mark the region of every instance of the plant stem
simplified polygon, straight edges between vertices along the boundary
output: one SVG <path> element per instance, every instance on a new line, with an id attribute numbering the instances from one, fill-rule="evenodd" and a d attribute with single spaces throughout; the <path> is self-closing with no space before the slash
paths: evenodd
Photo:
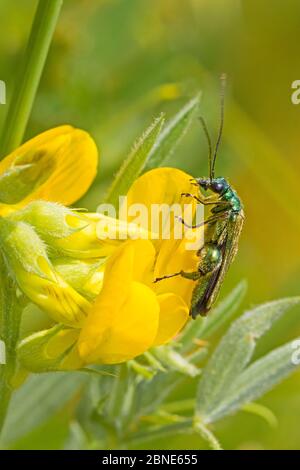
<path id="1" fill-rule="evenodd" d="M 122 418 L 121 418 L 123 403 L 124 396 L 126 392 L 127 386 L 128 371 L 127 364 L 124 363 L 117 367 L 117 375 L 114 380 L 112 389 L 108 405 L 107 411 L 110 423 L 111 423 L 111 431 L 108 435 L 108 448 L 117 448 L 120 439 L 122 434 Z"/>
<path id="2" fill-rule="evenodd" d="M 4 425 L 11 396 L 11 388 L 8 386 L 5 371 L 6 366 L 1 365 L 0 368 L 0 400 L 1 398 L 0 405 L 0 434 L 2 430 Z"/>
<path id="3" fill-rule="evenodd" d="M 0 433 L 1 433 L 5 420 L 9 404 L 13 389 L 12 381 L 14 377 L 16 369 L 16 347 L 19 336 L 19 331 L 22 306 L 16 296 L 16 287 L 13 281 L 8 275 L 2 258 L 1 257 L 0 296 L 0 339 L 5 343 L 6 363 L 0 366 Z"/>
<path id="4" fill-rule="evenodd" d="M 207 442 L 212 450 L 222 450 L 222 448 L 219 442 L 212 432 L 206 427 L 200 419 L 196 418 L 194 422 L 193 428 L 202 438 L 204 440 Z"/>
<path id="5" fill-rule="evenodd" d="M 118 418 L 122 409 L 124 395 L 126 391 L 127 385 L 127 381 L 128 371 L 127 364 L 124 363 L 118 367 L 117 376 L 114 380 L 114 383 L 110 399 L 108 412 L 111 419 L 114 420 Z"/>
<path id="6" fill-rule="evenodd" d="M 166 438 L 175 434 L 182 433 L 193 433 L 192 423 L 192 419 L 187 419 L 182 422 L 160 427 L 158 426 L 139 433 L 128 437 L 124 445 L 125 448 L 128 449 L 128 447 L 135 448 L 135 446 L 144 444 L 148 442 L 148 441 Z"/>
<path id="7" fill-rule="evenodd" d="M 26 51 L 16 78 L 14 90 L 12 98 L 2 132 L 1 147 L 1 156 L 4 156 L 16 148 L 22 141 L 42 73 L 45 63 L 63 0 L 40 0 L 37 8 Z"/>

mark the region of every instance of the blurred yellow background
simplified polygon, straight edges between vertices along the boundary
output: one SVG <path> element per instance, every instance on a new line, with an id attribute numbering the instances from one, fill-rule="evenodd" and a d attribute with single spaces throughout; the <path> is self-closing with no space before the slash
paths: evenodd
<path id="1" fill-rule="evenodd" d="M 219 74 L 225 71 L 229 77 L 226 99 L 224 135 L 217 163 L 217 174 L 228 178 L 244 202 L 246 219 L 238 256 L 225 281 L 222 296 L 242 278 L 248 279 L 249 288 L 244 307 L 283 296 L 300 295 L 300 164 L 299 153 L 300 131 L 300 107 L 291 103 L 292 82 L 300 78 L 299 40 L 300 36 L 300 4 L 297 0 L 101 0 L 65 0 L 61 15 L 27 131 L 27 138 L 52 126 L 67 123 L 89 130 L 102 152 L 99 173 L 92 189 L 78 205 L 95 209 L 101 200 L 106 188 L 135 139 L 162 110 L 168 119 L 197 91 L 202 90 L 200 113 L 207 119 L 211 132 L 215 137 L 219 123 Z M 300 430 L 298 419 L 300 408 L 300 376 L 299 372 L 261 400 L 276 413 L 280 424 L 273 430 L 259 418 L 241 413 L 218 424 L 215 430 L 225 448 L 259 448 L 300 449 Z M 0 6 L 1 28 L 0 55 L 0 79 L 5 81 L 9 101 L 16 66 L 27 39 L 36 5 L 36 1 L 2 0 Z M 168 163 L 198 176 L 207 175 L 207 145 L 199 124 L 195 123 Z M 20 448 L 62 447 L 69 409 L 44 425 L 43 434 L 39 430 L 16 445 Z M 260 352 L 300 334 L 300 312 L 295 309 L 261 343 Z M 200 445 L 197 438 L 179 436 L 151 444 L 159 448 L 195 448 Z M 184 398 L 194 393 L 188 385 L 180 392 Z M 3 122 L 6 106 L 0 105 L 0 123 Z"/>

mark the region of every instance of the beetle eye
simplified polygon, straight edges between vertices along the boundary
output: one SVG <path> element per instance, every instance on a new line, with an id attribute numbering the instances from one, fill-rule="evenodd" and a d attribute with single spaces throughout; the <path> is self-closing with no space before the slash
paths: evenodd
<path id="1" fill-rule="evenodd" d="M 213 186 L 213 190 L 218 193 L 219 193 L 223 190 L 224 186 L 222 183 L 218 182 L 216 182 Z"/>

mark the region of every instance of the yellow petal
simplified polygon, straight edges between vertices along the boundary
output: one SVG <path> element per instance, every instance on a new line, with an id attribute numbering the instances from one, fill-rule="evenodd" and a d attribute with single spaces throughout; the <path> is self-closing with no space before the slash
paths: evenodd
<path id="1" fill-rule="evenodd" d="M 170 206 L 174 204 L 178 204 L 182 207 L 191 203 L 191 214 L 194 214 L 196 207 L 196 202 L 193 198 L 182 197 L 182 193 L 190 193 L 194 195 L 198 195 L 198 188 L 191 183 L 192 177 L 188 174 L 180 170 L 173 168 L 157 168 L 146 173 L 136 180 L 130 189 L 127 195 L 127 204 L 128 208 L 134 204 L 144 204 L 151 215 L 151 204 L 166 204 Z M 155 243 L 158 254 L 154 274 L 154 278 L 176 273 L 181 270 L 188 271 L 195 271 L 199 260 L 196 255 L 197 249 L 201 248 L 203 233 L 202 228 L 193 231 L 200 243 L 194 243 L 196 238 L 187 238 L 191 231 L 187 231 L 182 239 L 176 239 L 175 234 L 175 230 L 176 224 L 183 225 L 176 219 L 169 225 L 170 233 L 169 239 L 161 239 Z M 161 281 L 155 285 L 156 292 L 161 293 L 171 292 L 177 294 L 183 298 L 189 306 L 195 282 L 179 277 L 173 278 Z M 155 227 L 151 227 L 151 216 L 149 214 L 148 223 L 144 228 L 156 233 Z M 192 250 L 189 248 L 193 242 L 197 248 Z M 166 227 L 161 227 L 160 234 L 162 234 Z M 135 219 L 132 217 L 128 217 L 129 222 Z M 169 224 L 169 220 L 165 222 Z"/>
<path id="2" fill-rule="evenodd" d="M 33 158 L 36 164 L 46 165 L 48 169 L 50 166 L 52 170 L 46 181 L 38 187 L 27 197 L 23 200 L 21 206 L 32 200 L 39 199 L 44 199 L 50 201 L 56 201 L 68 205 L 74 202 L 82 196 L 87 190 L 95 177 L 97 169 L 98 154 L 96 146 L 89 134 L 82 130 L 74 128 L 70 126 L 61 126 L 42 133 L 24 144 L 10 154 L 0 162 L 0 174 L 6 171 L 10 166 L 14 164 L 15 160 L 27 154 Z M 12 207 L 1 204 L 0 211 L 5 212 Z M 40 162 L 35 159 L 34 155 L 40 155 L 42 159 Z"/>
<path id="3" fill-rule="evenodd" d="M 158 331 L 156 337 L 154 341 L 154 345 L 161 345 L 166 343 L 175 337 L 178 333 L 183 327 L 187 321 L 189 317 L 189 309 L 187 305 L 182 298 L 177 295 L 171 294 L 158 295 L 158 299 L 160 306 L 159 322 Z"/>
<path id="4" fill-rule="evenodd" d="M 174 274 L 182 270 L 186 272 L 196 272 L 199 262 L 199 257 L 196 250 L 200 249 L 203 244 L 203 228 L 199 228 L 194 230 L 199 240 L 200 241 L 196 243 L 197 249 L 190 250 L 190 245 L 191 241 L 184 238 L 181 240 L 164 240 L 161 245 L 157 259 L 154 272 L 154 278 L 162 277 L 166 275 Z M 182 277 L 182 275 L 168 279 L 162 280 L 155 284 L 155 291 L 158 293 L 171 292 L 181 296 L 188 305 L 190 305 L 192 293 L 196 282 Z"/>
<path id="5" fill-rule="evenodd" d="M 127 292 L 126 300 L 120 308 L 116 308 L 114 301 L 120 294 L 116 291 L 113 298 L 107 296 L 106 292 L 103 290 L 95 304 L 80 335 L 78 346 L 80 357 L 87 363 L 104 363 L 109 364 L 120 363 L 131 359 L 141 354 L 151 347 L 157 332 L 159 312 L 159 305 L 156 297 L 152 290 L 144 285 L 133 281 L 130 288 Z"/>
<path id="6" fill-rule="evenodd" d="M 110 255 L 120 243 L 120 241 L 112 239 L 103 240 L 99 237 L 97 228 L 98 226 L 98 214 L 89 213 L 83 214 L 73 211 L 72 214 L 66 216 L 66 223 L 75 230 L 72 234 L 65 237 L 55 239 L 52 243 L 64 254 L 64 252 L 68 256 L 81 259 L 105 257 Z"/>
<path id="7" fill-rule="evenodd" d="M 153 218 L 155 218 L 156 213 L 161 205 L 169 206 L 177 205 L 182 208 L 186 204 L 191 204 L 193 213 L 196 206 L 195 201 L 191 198 L 182 197 L 182 193 L 186 192 L 196 195 L 198 190 L 191 182 L 192 177 L 186 173 L 176 168 L 158 168 L 145 173 L 134 182 L 127 194 L 127 210 L 123 207 L 120 212 L 120 218 L 126 219 L 130 222 L 135 222 L 137 216 L 130 214 L 129 210 L 136 204 L 141 204 L 147 209 L 148 217 L 142 227 L 150 232 L 159 233 L 159 240 L 169 227 L 171 233 L 174 225 L 174 218 L 171 212 L 171 224 L 167 216 L 157 227 L 153 225 Z M 163 208 L 161 214 L 165 212 Z"/>
<path id="8" fill-rule="evenodd" d="M 106 265 L 104 277 L 104 284 L 106 289 L 110 283 L 113 289 L 117 286 L 121 287 L 125 282 L 128 286 L 132 280 L 145 282 L 145 278 L 149 278 L 149 272 L 152 272 L 155 259 L 155 250 L 152 243 L 148 240 L 136 240 L 125 242 L 115 250 L 113 254 L 109 259 Z"/>
<path id="9" fill-rule="evenodd" d="M 135 224 L 122 220 L 107 216 L 101 213 L 87 213 L 85 215 L 93 220 L 97 223 L 97 235 L 100 240 L 110 241 L 119 240 L 121 241 L 133 239 L 133 240 L 140 239 L 151 239 L 151 234 L 139 226 Z"/>
<path id="10" fill-rule="evenodd" d="M 61 322 L 72 327 L 80 327 L 84 322 L 90 308 L 90 303 L 74 289 L 64 281 L 64 279 L 55 273 L 51 273 L 52 279 L 46 279 L 31 273 L 25 271 L 21 271 L 16 274 L 16 279 L 21 289 L 29 299 L 49 314 L 52 319 L 57 322 Z"/>
<path id="11" fill-rule="evenodd" d="M 128 360 L 146 351 L 152 344 L 157 333 L 159 312 L 159 305 L 155 294 L 150 288 L 139 282 L 144 276 L 148 277 L 147 270 L 152 268 L 155 253 L 151 243 L 146 240 L 126 241 L 109 259 L 105 269 L 103 287 L 92 308 L 81 332 L 78 346 L 80 355 L 86 363 L 116 363 Z"/>
<path id="12" fill-rule="evenodd" d="M 134 251 L 133 266 L 133 279 L 136 281 L 140 281 L 153 287 L 153 273 L 155 258 L 155 250 L 153 245 L 150 241 L 146 240 L 135 240 L 134 242 L 130 242 L 132 247 Z"/>
<path id="13" fill-rule="evenodd" d="M 132 185 L 127 194 L 128 205 L 138 203 L 146 205 L 150 209 L 151 204 L 166 204 L 171 205 L 175 203 L 187 202 L 182 198 L 181 193 L 186 192 L 190 192 L 193 194 L 197 194 L 197 188 L 193 185 L 191 183 L 192 176 L 178 169 L 165 167 L 151 170 L 139 177 Z"/>
<path id="14" fill-rule="evenodd" d="M 59 324 L 49 329 L 37 332 L 24 339 L 19 343 L 17 351 L 19 361 L 25 369 L 35 372 L 46 372 L 52 370 L 75 370 L 82 367 L 83 363 L 79 356 L 77 346 L 77 342 L 79 335 L 79 330 L 65 328 Z"/>

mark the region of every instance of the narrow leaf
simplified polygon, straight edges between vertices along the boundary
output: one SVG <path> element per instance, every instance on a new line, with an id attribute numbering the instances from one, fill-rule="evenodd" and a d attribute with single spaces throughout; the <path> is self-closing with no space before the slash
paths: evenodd
<path id="1" fill-rule="evenodd" d="M 181 433 L 187 434 L 187 433 L 191 434 L 193 431 L 192 422 L 189 418 L 184 421 L 175 423 L 164 426 L 154 426 L 148 427 L 146 431 L 139 431 L 128 436 L 126 440 L 127 446 L 131 448 L 135 449 L 137 445 L 146 447 L 148 441 L 154 440 L 165 439 L 171 436 L 180 434 Z"/>
<path id="2" fill-rule="evenodd" d="M 236 286 L 226 298 L 217 305 L 211 313 L 205 320 L 201 326 L 201 331 L 200 329 L 199 335 L 201 339 L 205 339 L 212 336 L 215 332 L 225 324 L 239 308 L 246 294 L 247 290 L 247 283 L 244 279 Z"/>
<path id="3" fill-rule="evenodd" d="M 80 424 L 76 421 L 72 421 L 70 424 L 69 431 L 69 435 L 65 444 L 64 449 L 65 450 L 80 450 L 85 449 L 88 444 L 88 439 L 86 434 Z"/>
<path id="4" fill-rule="evenodd" d="M 16 391 L 12 400 L 9 410 L 8 418 L 3 431 L 2 443 L 6 444 L 11 443 L 24 436 L 42 424 L 56 412 L 64 407 L 64 406 L 74 395 L 80 386 L 86 382 L 86 378 L 85 374 L 75 373 L 48 373 L 41 375 L 32 375 L 20 389 Z"/>
<path id="5" fill-rule="evenodd" d="M 145 168 L 147 171 L 163 164 L 167 158 L 171 155 L 187 131 L 192 122 L 199 105 L 200 99 L 200 93 L 192 99 L 173 117 L 165 128 L 161 133 L 151 151 Z"/>
<path id="6" fill-rule="evenodd" d="M 163 115 L 160 115 L 146 131 L 141 138 L 137 141 L 129 155 L 122 165 L 113 182 L 108 192 L 106 203 L 113 204 L 117 209 L 118 205 L 118 199 L 120 195 L 125 196 L 134 180 L 138 177 L 144 168 L 153 147 L 162 128 L 164 121 Z"/>
<path id="7" fill-rule="evenodd" d="M 241 281 L 230 293 L 227 297 L 223 300 L 212 310 L 207 318 L 199 319 L 190 322 L 184 331 L 180 340 L 183 351 L 189 350 L 193 343 L 196 338 L 205 339 L 209 337 L 225 324 L 237 310 L 241 304 L 242 300 L 243 300 L 247 290 L 247 281 Z"/>
<path id="8" fill-rule="evenodd" d="M 300 365 L 297 361 L 293 361 L 293 355 L 295 352 L 294 346 L 295 342 L 293 341 L 281 347 L 274 350 L 262 358 L 256 361 L 245 370 L 237 379 L 232 386 L 231 391 L 216 409 L 210 414 L 210 421 L 214 421 L 239 409 L 244 405 L 257 399 L 267 392 L 289 375 Z"/>
<path id="9" fill-rule="evenodd" d="M 257 339 L 261 337 L 283 313 L 293 306 L 300 303 L 300 298 L 294 297 L 271 302 L 263 304 L 247 312 L 234 322 L 219 344 L 212 356 L 203 372 L 202 378 L 199 383 L 197 398 L 197 407 L 196 412 L 205 422 L 209 422 L 214 414 L 216 409 L 226 396 L 231 392 L 233 384 L 244 370 L 252 357 L 256 344 Z"/>
<path id="10" fill-rule="evenodd" d="M 271 428 L 275 429 L 278 425 L 278 421 L 275 415 L 272 410 L 271 410 L 267 407 L 258 403 L 252 402 L 244 405 L 241 409 L 245 412 L 261 417 Z"/>

